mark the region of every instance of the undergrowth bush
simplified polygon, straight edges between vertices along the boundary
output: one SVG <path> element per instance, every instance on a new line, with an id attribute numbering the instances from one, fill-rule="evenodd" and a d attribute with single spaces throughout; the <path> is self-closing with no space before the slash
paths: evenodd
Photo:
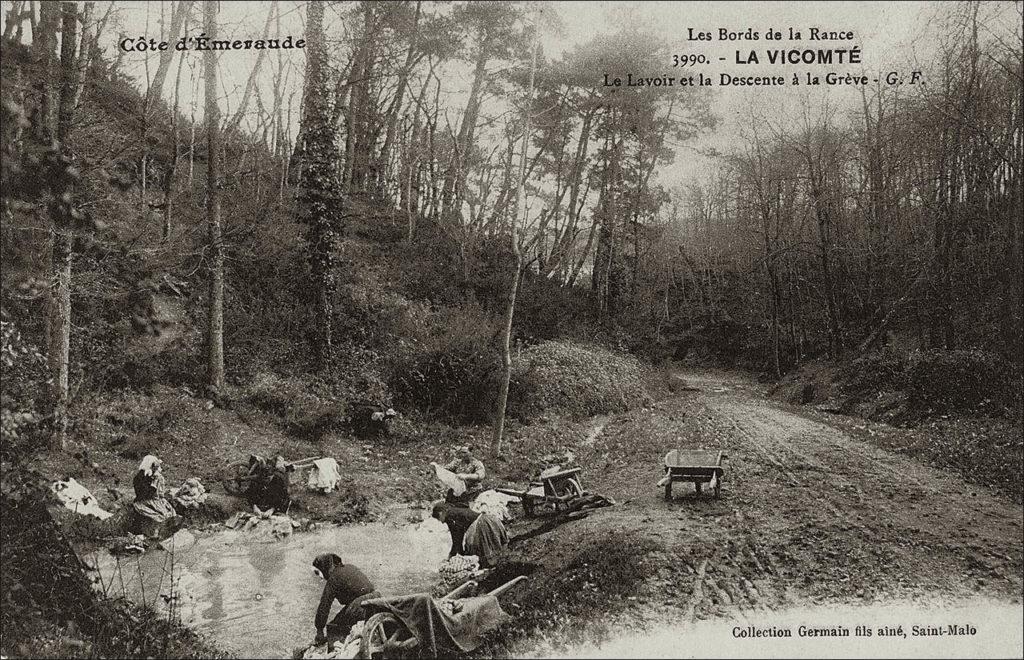
<path id="1" fill-rule="evenodd" d="M 584 346 L 558 341 L 549 341 L 527 348 L 514 362 L 509 394 L 509 413 L 525 421 L 548 412 L 564 413 L 577 417 L 622 411 L 648 403 L 651 398 L 644 385 L 645 379 L 641 363 L 634 357 L 616 353 L 594 346 Z"/>
<path id="2" fill-rule="evenodd" d="M 500 358 L 493 341 L 497 332 L 496 326 L 489 316 L 477 307 L 431 309 L 423 305 L 410 307 L 400 323 L 401 339 L 397 344 L 391 366 L 390 385 L 400 406 L 418 409 L 430 416 L 441 416 L 467 422 L 484 420 L 490 416 L 494 398 L 494 376 L 500 369 Z"/>
<path id="3" fill-rule="evenodd" d="M 325 432 L 343 427 L 346 420 L 346 411 L 344 402 L 317 393 L 301 379 L 293 377 L 283 377 L 264 371 L 240 389 L 240 399 L 254 407 L 274 416 L 285 431 L 293 435 L 317 441 Z"/>
<path id="4" fill-rule="evenodd" d="M 988 410 L 995 410 L 1013 407 L 1014 390 L 1011 370 L 1008 364 L 997 354 L 979 350 L 930 350 L 911 353 L 907 362 L 906 377 L 908 393 L 912 407 L 936 412 Z"/>
<path id="5" fill-rule="evenodd" d="M 863 355 L 841 366 L 837 375 L 840 382 L 840 391 L 847 396 L 870 395 L 884 391 L 903 390 L 907 384 L 906 373 L 906 359 L 902 354 L 891 352 L 871 352 Z"/>
<path id="6" fill-rule="evenodd" d="M 890 351 L 876 352 L 863 355 L 842 366 L 838 373 L 841 393 L 851 402 L 870 400 L 883 392 L 904 392 L 910 413 L 916 416 L 954 412 L 997 414 L 1004 414 L 1018 404 L 1013 372 L 1009 364 L 997 354 L 973 349 L 955 350 L 936 350 L 905 352 Z"/>

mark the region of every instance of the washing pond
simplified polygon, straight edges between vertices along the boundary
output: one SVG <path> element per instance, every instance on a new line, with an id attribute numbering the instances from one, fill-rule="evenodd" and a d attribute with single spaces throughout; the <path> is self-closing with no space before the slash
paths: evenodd
<path id="1" fill-rule="evenodd" d="M 195 533 L 195 543 L 170 553 L 154 546 L 144 554 L 117 557 L 103 550 L 85 557 L 95 567 L 105 592 L 114 597 L 124 596 L 166 613 L 172 605 L 181 622 L 206 635 L 227 652 L 251 658 L 290 658 L 295 649 L 311 642 L 315 633 L 313 619 L 324 583 L 312 573 L 311 562 L 320 553 L 333 552 L 362 569 L 384 595 L 393 595 L 430 590 L 437 579 L 437 569 L 451 545 L 446 526 L 428 517 L 424 522 L 403 525 L 369 524 L 321 528 L 314 531 L 294 534 L 279 541 L 255 541 L 252 532 L 229 530 Z"/>

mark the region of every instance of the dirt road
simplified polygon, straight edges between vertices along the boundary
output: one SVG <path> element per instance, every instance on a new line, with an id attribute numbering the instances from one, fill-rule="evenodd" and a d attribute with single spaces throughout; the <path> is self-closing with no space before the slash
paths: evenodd
<path id="1" fill-rule="evenodd" d="M 723 375 L 679 373 L 688 390 L 649 409 L 612 418 L 580 456 L 589 489 L 615 498 L 621 506 L 595 511 L 586 519 L 565 525 L 560 541 L 580 547 L 590 538 L 638 538 L 654 542 L 642 560 L 643 583 L 631 598 L 650 616 L 689 621 L 717 619 L 749 620 L 754 613 L 830 605 L 875 605 L 989 599 L 1008 604 L 1022 602 L 1022 506 L 963 481 L 956 476 L 888 452 L 849 435 L 827 417 L 769 402 L 757 385 Z M 722 448 L 728 455 L 721 499 L 695 495 L 689 484 L 677 484 L 676 497 L 667 503 L 657 483 L 664 453 L 673 448 Z"/>

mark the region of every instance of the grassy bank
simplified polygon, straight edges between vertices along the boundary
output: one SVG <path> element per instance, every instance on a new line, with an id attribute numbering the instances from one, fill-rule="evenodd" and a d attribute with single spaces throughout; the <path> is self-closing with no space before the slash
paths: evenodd
<path id="1" fill-rule="evenodd" d="M 808 405 L 849 418 L 843 425 L 866 441 L 892 451 L 918 458 L 923 462 L 956 472 L 973 485 L 999 488 L 1019 502 L 1024 500 L 1024 438 L 1022 434 L 1020 377 L 1009 364 L 994 354 L 974 350 L 942 351 L 886 352 L 869 353 L 839 364 L 822 361 L 811 363 L 783 379 L 771 390 L 775 396 L 790 403 Z M 869 431 L 857 419 L 881 422 Z"/>
<path id="2" fill-rule="evenodd" d="M 0 609 L 0 652 L 5 656 L 50 658 L 141 657 L 209 658 L 227 656 L 193 631 L 147 608 L 123 601 L 106 598 L 92 587 L 90 579 L 64 531 L 55 520 L 36 479 L 18 479 L 31 473 L 20 466 L 7 464 L 5 474 L 4 494 L 0 503 L 4 524 L 0 527 L 2 564 L 0 578 L 3 603 Z"/>

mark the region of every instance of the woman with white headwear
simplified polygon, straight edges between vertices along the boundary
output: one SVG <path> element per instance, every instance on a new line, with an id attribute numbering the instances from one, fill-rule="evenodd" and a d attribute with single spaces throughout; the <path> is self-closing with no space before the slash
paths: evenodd
<path id="1" fill-rule="evenodd" d="M 166 522 L 176 519 L 177 515 L 172 505 L 166 498 L 166 483 L 161 469 L 162 463 L 156 456 L 146 455 L 141 462 L 133 480 L 133 485 L 136 497 L 133 507 L 139 522 L 144 529 L 144 533 L 154 532 L 158 534 L 162 531 L 162 527 Z"/>

